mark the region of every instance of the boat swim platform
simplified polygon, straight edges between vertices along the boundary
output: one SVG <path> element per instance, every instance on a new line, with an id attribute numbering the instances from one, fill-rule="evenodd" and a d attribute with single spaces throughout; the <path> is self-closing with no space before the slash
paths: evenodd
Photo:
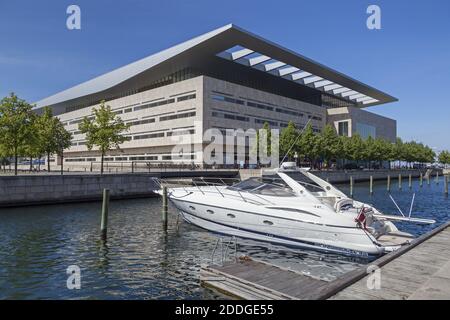
<path id="1" fill-rule="evenodd" d="M 202 266 L 200 273 L 200 281 L 202 286 L 212 289 L 235 299 L 256 300 L 384 300 L 425 299 L 450 299 L 450 221 L 395 251 L 385 255 L 360 268 L 351 271 L 332 281 L 326 281 L 312 277 L 303 273 L 244 256 L 232 262 L 227 262 L 222 265 Z M 379 282 L 374 280 L 379 274 Z"/>

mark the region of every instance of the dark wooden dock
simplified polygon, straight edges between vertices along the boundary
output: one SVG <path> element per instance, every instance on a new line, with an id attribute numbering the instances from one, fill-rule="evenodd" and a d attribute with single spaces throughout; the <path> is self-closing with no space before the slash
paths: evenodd
<path id="1" fill-rule="evenodd" d="M 208 267 L 210 266 L 203 267 L 201 271 L 201 282 L 203 286 L 211 288 L 230 296 L 237 298 L 251 300 L 259 299 L 280 300 L 301 300 L 314 298 L 314 294 L 324 287 L 328 285 L 326 281 L 315 279 L 292 270 L 282 268 L 265 262 L 252 260 L 247 257 L 236 262 L 230 262 L 220 266 Z"/>
<path id="2" fill-rule="evenodd" d="M 314 278 L 302 273 L 245 257 L 235 262 L 229 262 L 221 266 L 204 266 L 201 270 L 200 280 L 203 286 L 211 288 L 234 298 L 251 300 L 258 299 L 281 300 L 370 299 L 450 299 L 450 222 L 449 222 L 416 239 L 410 244 L 401 248 L 374 261 L 368 265 L 352 271 L 333 281 L 329 282 Z M 379 288 L 367 285 L 370 280 L 372 270 L 378 270 L 380 275 L 380 284 Z"/>

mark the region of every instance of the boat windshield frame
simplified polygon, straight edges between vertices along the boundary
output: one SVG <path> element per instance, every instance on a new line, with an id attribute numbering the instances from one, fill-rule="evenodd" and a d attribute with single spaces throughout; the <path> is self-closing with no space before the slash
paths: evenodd
<path id="1" fill-rule="evenodd" d="M 242 192 L 246 192 L 254 194 L 261 196 L 266 196 L 289 197 L 295 197 L 296 195 L 294 191 L 280 179 L 283 183 L 275 183 L 272 178 L 271 181 L 264 181 L 264 178 L 258 177 L 252 177 L 227 187 L 227 189 L 234 191 Z"/>
<path id="2" fill-rule="evenodd" d="M 275 187 L 292 189 L 285 183 L 281 177 L 273 175 L 274 176 L 252 177 L 247 179 L 239 182 L 228 187 L 228 189 L 237 191 L 246 192 L 252 192 L 252 189 L 256 189 L 260 187 L 265 184 L 269 184 Z M 312 193 L 323 192 L 327 192 L 327 190 L 308 177 L 308 175 L 301 171 L 297 171 L 297 173 L 300 173 L 301 180 L 295 178 L 297 177 L 291 177 L 298 183 Z M 255 182 L 252 186 L 253 188 L 248 187 L 244 188 L 239 187 L 239 185 L 244 184 L 248 184 L 250 181 Z"/>

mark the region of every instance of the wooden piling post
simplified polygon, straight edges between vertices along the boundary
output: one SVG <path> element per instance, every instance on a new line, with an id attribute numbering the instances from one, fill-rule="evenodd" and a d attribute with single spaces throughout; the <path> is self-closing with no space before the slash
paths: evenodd
<path id="1" fill-rule="evenodd" d="M 436 171 L 436 184 L 439 184 L 439 173 L 440 172 Z"/>
<path id="2" fill-rule="evenodd" d="M 370 179 L 370 185 L 369 187 L 371 196 L 373 193 L 373 177 L 371 174 Z"/>
<path id="3" fill-rule="evenodd" d="M 421 188 L 423 185 L 423 175 L 421 171 L 420 173 L 420 181 L 419 184 Z"/>
<path id="4" fill-rule="evenodd" d="M 101 219 L 101 235 L 102 239 L 106 239 L 107 237 L 107 230 L 108 218 L 109 208 L 110 194 L 110 190 L 108 189 L 104 189 L 103 192 L 102 214 Z"/>
<path id="5" fill-rule="evenodd" d="M 430 185 L 430 175 L 432 174 L 429 174 L 426 176 L 427 180 L 427 184 Z"/>
<path id="6" fill-rule="evenodd" d="M 398 185 L 400 191 L 402 188 L 402 176 L 400 173 L 398 179 Z"/>
<path id="7" fill-rule="evenodd" d="M 353 178 L 354 177 L 350 176 L 350 197 L 353 198 Z"/>
<path id="8" fill-rule="evenodd" d="M 448 175 L 444 175 L 444 189 L 445 195 L 448 195 Z"/>
<path id="9" fill-rule="evenodd" d="M 410 173 L 408 178 L 409 182 L 408 180 L 409 189 L 413 188 L 412 187 L 412 176 Z"/>
<path id="10" fill-rule="evenodd" d="M 167 192 L 167 188 L 168 187 L 164 186 L 162 188 L 162 218 L 163 226 L 164 230 L 167 230 L 168 218 L 168 205 Z"/>
<path id="11" fill-rule="evenodd" d="M 391 178 L 389 174 L 387 177 L 387 191 L 390 192 Z"/>

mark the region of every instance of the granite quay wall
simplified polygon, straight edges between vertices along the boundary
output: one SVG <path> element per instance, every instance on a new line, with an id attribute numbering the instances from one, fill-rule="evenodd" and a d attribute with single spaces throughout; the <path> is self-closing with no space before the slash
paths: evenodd
<path id="1" fill-rule="evenodd" d="M 130 174 L 98 175 L 50 175 L 41 175 L 5 176 L 0 176 L 0 207 L 6 207 L 45 204 L 75 202 L 101 200 L 103 189 L 110 189 L 110 194 L 112 199 L 147 197 L 155 195 L 154 190 L 158 190 L 158 184 L 154 181 L 155 176 L 143 174 L 134 175 Z"/>

